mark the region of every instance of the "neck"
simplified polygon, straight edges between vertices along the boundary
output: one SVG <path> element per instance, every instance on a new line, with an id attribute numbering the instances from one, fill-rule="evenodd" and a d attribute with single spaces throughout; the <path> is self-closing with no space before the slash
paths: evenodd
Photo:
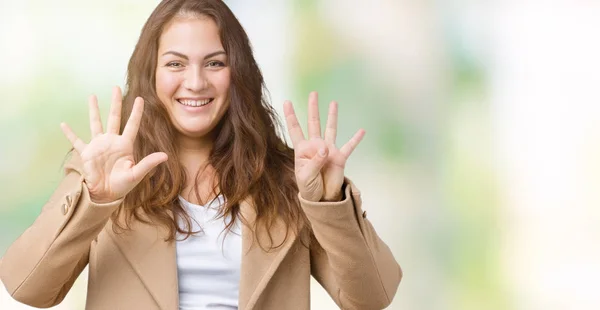
<path id="1" fill-rule="evenodd" d="M 206 164 L 208 161 L 213 145 L 212 141 L 208 140 L 203 141 L 201 140 L 190 141 L 188 140 L 182 142 L 180 138 L 178 150 L 180 160 L 183 166 L 191 171 L 197 171 L 197 167 L 198 168 Z"/>
<path id="2" fill-rule="evenodd" d="M 185 170 L 186 176 L 186 182 L 184 185 L 184 190 L 180 194 L 188 201 L 198 204 L 202 204 L 212 198 L 212 189 L 215 183 L 214 180 L 216 175 L 214 169 L 209 163 L 209 157 L 213 147 L 213 141 L 209 138 L 198 138 L 178 137 L 178 141 L 179 159 Z M 197 187 L 194 186 L 198 175 Z M 199 200 L 196 194 L 196 190 L 199 195 Z"/>

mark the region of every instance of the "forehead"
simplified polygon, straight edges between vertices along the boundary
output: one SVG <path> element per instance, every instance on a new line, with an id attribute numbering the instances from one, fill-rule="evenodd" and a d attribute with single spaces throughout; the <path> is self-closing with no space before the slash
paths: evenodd
<path id="1" fill-rule="evenodd" d="M 206 17 L 189 17 L 177 17 L 165 25 L 165 27 L 159 39 L 159 55 L 170 50 L 180 52 L 192 57 L 197 56 L 223 49 L 219 34 L 218 27 L 212 18 Z"/>

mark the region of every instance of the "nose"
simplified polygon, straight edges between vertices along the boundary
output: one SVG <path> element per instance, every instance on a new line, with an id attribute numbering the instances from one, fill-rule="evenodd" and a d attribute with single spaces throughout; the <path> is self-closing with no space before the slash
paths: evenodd
<path id="1" fill-rule="evenodd" d="M 185 76 L 184 85 L 185 88 L 191 91 L 197 92 L 207 89 L 209 84 L 207 79 L 204 75 L 203 69 L 198 66 L 189 66 Z"/>

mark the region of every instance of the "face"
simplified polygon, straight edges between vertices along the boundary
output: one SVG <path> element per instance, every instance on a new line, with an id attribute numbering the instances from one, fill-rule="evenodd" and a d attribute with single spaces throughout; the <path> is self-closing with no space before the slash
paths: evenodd
<path id="1" fill-rule="evenodd" d="M 171 121 L 180 134 L 186 137 L 195 138 L 205 137 L 218 123 L 226 111 L 229 105 L 228 92 L 230 85 L 230 70 L 227 57 L 219 37 L 219 30 L 215 22 L 209 18 L 203 18 L 181 17 L 174 20 L 167 24 L 160 38 L 159 43 L 156 76 L 156 87 L 157 95 L 168 111 Z"/>

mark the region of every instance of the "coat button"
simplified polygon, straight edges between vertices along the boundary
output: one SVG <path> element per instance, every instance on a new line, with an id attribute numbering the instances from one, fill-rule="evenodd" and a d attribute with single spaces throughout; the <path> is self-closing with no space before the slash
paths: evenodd
<path id="1" fill-rule="evenodd" d="M 66 203 L 63 203 L 61 208 L 63 215 L 66 215 L 68 212 L 73 200 L 72 199 L 71 195 L 66 195 L 65 198 Z"/>
<path id="2" fill-rule="evenodd" d="M 367 212 L 365 211 L 363 211 L 362 216 L 364 218 L 368 217 L 367 216 Z"/>
<path id="3" fill-rule="evenodd" d="M 61 211 L 62 210 L 63 215 L 66 215 L 68 212 L 68 204 L 64 203 L 62 205 Z"/>

